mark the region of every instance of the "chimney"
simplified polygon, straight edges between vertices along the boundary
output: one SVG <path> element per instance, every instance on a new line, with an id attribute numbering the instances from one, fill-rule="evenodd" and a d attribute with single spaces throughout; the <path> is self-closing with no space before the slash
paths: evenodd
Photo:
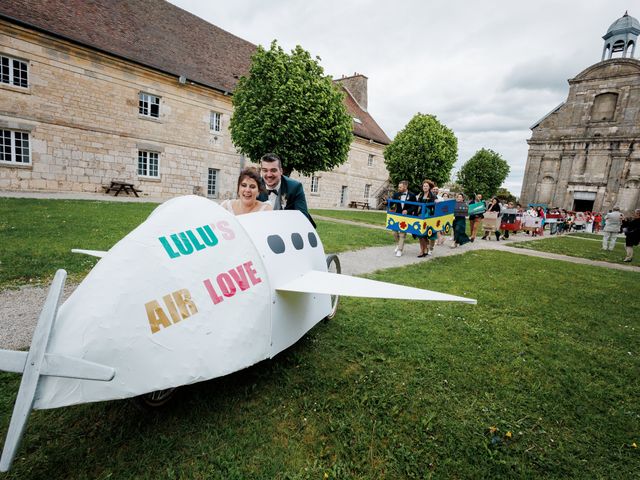
<path id="1" fill-rule="evenodd" d="M 346 88 L 356 101 L 361 108 L 365 111 L 367 111 L 368 102 L 367 85 L 368 78 L 365 76 L 354 72 L 354 75 L 350 77 L 342 77 L 336 81 Z"/>

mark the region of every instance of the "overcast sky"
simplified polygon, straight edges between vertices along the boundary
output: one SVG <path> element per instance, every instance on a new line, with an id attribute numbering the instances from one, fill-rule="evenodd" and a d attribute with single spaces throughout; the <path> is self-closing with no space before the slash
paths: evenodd
<path id="1" fill-rule="evenodd" d="M 215 0 L 169 0 L 174 4 L 248 41 L 268 47 L 274 38 L 288 52 L 298 44 L 315 56 L 319 56 L 325 72 L 335 78 L 357 72 L 368 77 L 368 111 L 392 140 L 417 112 L 434 115 L 455 132 L 460 147 L 455 171 L 480 148 L 490 148 L 501 154 L 512 168 L 504 186 L 519 197 L 528 149 L 526 141 L 532 135 L 529 127 L 567 98 L 568 80 L 601 59 L 604 35 L 611 24 L 628 10 L 630 15 L 640 19 L 640 2 L 628 0 L 533 1 L 525 2 L 510 0 L 389 1 L 373 0 Z"/>

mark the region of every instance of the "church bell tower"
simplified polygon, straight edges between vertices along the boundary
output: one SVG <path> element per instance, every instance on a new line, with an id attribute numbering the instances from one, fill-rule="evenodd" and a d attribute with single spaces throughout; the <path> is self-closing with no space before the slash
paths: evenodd
<path id="1" fill-rule="evenodd" d="M 640 22 L 635 18 L 629 15 L 627 11 L 623 16 L 615 21 L 609 28 L 606 34 L 602 37 L 605 41 L 603 49 L 602 61 L 612 59 L 614 54 L 622 51 L 622 58 L 634 58 L 635 49 L 637 42 L 638 35 L 640 35 Z"/>

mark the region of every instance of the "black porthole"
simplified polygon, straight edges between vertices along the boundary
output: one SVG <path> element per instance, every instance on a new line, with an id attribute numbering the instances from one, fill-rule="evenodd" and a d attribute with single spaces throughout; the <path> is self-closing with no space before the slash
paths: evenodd
<path id="1" fill-rule="evenodd" d="M 298 233 L 292 233 L 291 236 L 291 240 L 295 249 L 300 250 L 304 248 L 304 243 L 302 238 L 300 234 Z"/>
<path id="2" fill-rule="evenodd" d="M 276 254 L 280 254 L 285 252 L 285 244 L 282 238 L 278 235 L 271 235 L 267 237 L 267 242 L 271 250 Z"/>
<path id="3" fill-rule="evenodd" d="M 309 232 L 308 234 L 308 238 L 310 246 L 314 248 L 317 247 L 318 243 L 317 237 L 316 236 L 313 232 Z"/>

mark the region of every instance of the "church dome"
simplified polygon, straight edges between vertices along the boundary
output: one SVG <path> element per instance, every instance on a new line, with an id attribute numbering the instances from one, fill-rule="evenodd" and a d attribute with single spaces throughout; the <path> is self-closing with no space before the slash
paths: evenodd
<path id="1" fill-rule="evenodd" d="M 605 37 L 611 36 L 619 33 L 628 32 L 626 31 L 637 30 L 634 33 L 640 32 L 640 22 L 635 18 L 629 15 L 626 11 L 623 16 L 615 21 L 609 28 Z"/>

